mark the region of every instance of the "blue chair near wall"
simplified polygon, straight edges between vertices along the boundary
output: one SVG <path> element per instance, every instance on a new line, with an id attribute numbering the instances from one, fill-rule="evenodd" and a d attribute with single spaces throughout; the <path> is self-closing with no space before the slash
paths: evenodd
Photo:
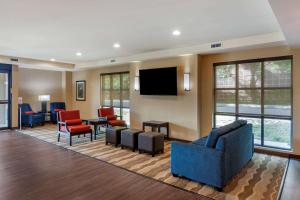
<path id="1" fill-rule="evenodd" d="M 19 110 L 21 107 L 21 114 L 22 126 L 27 126 L 32 127 L 36 125 L 44 125 L 45 121 L 45 114 L 43 113 L 37 113 L 33 112 L 32 108 L 31 108 L 30 104 L 26 103 L 24 103 L 19 105 Z"/>
<path id="2" fill-rule="evenodd" d="M 51 103 L 50 104 L 50 116 L 51 122 L 56 124 L 57 122 L 57 113 L 60 111 L 65 110 L 66 106 L 65 108 L 65 103 L 63 102 L 53 102 Z"/>

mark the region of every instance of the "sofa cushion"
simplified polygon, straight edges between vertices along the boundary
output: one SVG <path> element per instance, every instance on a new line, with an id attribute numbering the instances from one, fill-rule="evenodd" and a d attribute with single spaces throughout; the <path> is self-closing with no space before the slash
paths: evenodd
<path id="1" fill-rule="evenodd" d="M 201 146 L 205 146 L 207 138 L 208 137 L 204 137 L 199 139 L 198 139 L 192 142 L 192 144 L 198 145 Z"/>
<path id="2" fill-rule="evenodd" d="M 117 119 L 116 115 L 110 115 L 106 116 L 107 118 L 107 120 L 116 120 Z"/>
<path id="3" fill-rule="evenodd" d="M 65 121 L 68 126 L 81 125 L 82 124 L 82 120 L 80 119 L 75 119 L 71 120 L 65 120 Z"/>
<path id="4" fill-rule="evenodd" d="M 247 122 L 246 120 L 238 120 L 234 122 L 227 125 L 221 127 L 217 129 L 213 129 L 210 133 L 206 141 L 206 146 L 211 148 L 215 148 L 215 146 L 217 142 L 219 137 L 225 134 L 242 126 L 248 123 Z"/>
<path id="5" fill-rule="evenodd" d="M 88 133 L 90 130 L 91 129 L 89 125 L 76 125 L 74 126 L 68 126 L 68 128 L 71 134 L 86 133 Z M 62 126 L 61 129 L 62 132 L 66 132 L 66 130 L 65 126 Z"/>
<path id="6" fill-rule="evenodd" d="M 126 122 L 122 120 L 111 120 L 107 123 L 109 123 L 109 125 L 114 126 L 126 126 Z"/>

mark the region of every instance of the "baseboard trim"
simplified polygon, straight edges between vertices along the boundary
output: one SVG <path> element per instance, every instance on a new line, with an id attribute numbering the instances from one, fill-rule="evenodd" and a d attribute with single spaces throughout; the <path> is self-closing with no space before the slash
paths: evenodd
<path id="1" fill-rule="evenodd" d="M 270 149 L 258 147 L 255 147 L 254 150 L 257 153 L 261 153 L 271 155 L 283 157 L 295 159 L 299 159 L 300 161 L 300 155 L 294 154 L 292 152 L 286 151 L 281 151 Z"/>

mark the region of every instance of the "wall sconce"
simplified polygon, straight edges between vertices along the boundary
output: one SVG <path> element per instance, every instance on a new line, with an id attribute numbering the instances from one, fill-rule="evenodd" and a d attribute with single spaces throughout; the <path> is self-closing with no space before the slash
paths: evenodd
<path id="1" fill-rule="evenodd" d="M 139 76 L 135 76 L 134 81 L 134 89 L 135 91 L 139 91 L 140 89 Z"/>
<path id="2" fill-rule="evenodd" d="M 184 73 L 184 91 L 190 91 L 190 73 Z"/>

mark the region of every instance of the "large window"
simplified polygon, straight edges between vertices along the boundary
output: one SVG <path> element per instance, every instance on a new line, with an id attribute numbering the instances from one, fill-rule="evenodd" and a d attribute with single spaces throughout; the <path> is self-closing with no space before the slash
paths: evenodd
<path id="1" fill-rule="evenodd" d="M 116 115 L 120 116 L 120 118 L 126 121 L 127 125 L 130 125 L 130 113 L 129 104 L 130 100 L 129 99 L 129 95 L 130 81 L 129 72 L 121 72 L 119 73 L 101 74 L 101 106 L 106 107 L 114 107 L 115 113 Z"/>
<path id="2" fill-rule="evenodd" d="M 222 63 L 214 64 L 215 80 L 214 100 L 215 104 L 214 119 L 214 126 L 217 127 L 230 123 L 238 119 L 244 119 L 253 124 L 253 130 L 256 145 L 286 149 L 291 149 L 292 119 L 292 56 L 281 57 Z"/>

